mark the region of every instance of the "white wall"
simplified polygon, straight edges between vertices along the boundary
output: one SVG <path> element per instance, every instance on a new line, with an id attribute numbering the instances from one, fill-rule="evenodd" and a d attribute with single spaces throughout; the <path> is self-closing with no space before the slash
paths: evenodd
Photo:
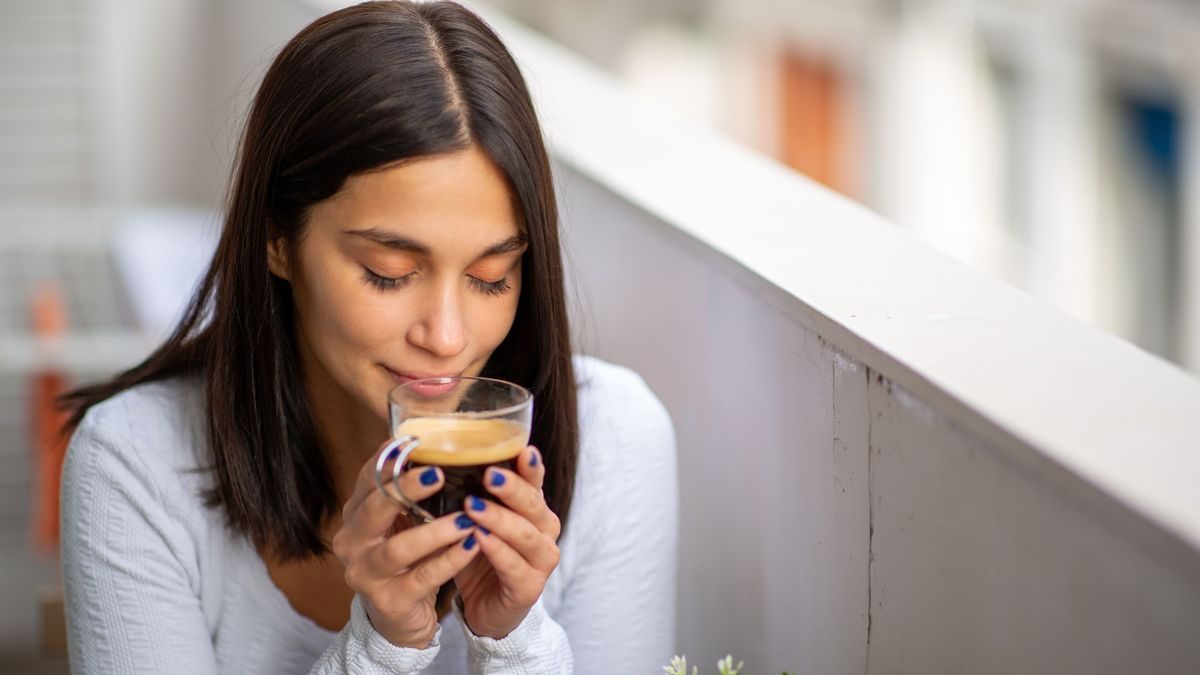
<path id="1" fill-rule="evenodd" d="M 868 517 L 866 370 L 851 360 L 838 359 L 835 349 L 760 294 L 749 274 L 721 261 L 721 255 L 689 239 L 564 166 L 558 167 L 569 231 L 570 275 L 578 281 L 572 304 L 582 348 L 640 371 L 671 411 L 676 426 L 680 469 L 682 518 L 678 648 L 694 663 L 710 664 L 730 651 L 760 673 L 864 673 L 867 629 Z"/>
<path id="2" fill-rule="evenodd" d="M 1200 382 L 1166 363 L 920 244 L 885 220 L 713 135 L 656 115 L 562 52 L 503 22 L 503 34 L 526 66 L 557 163 L 580 343 L 586 350 L 638 370 L 671 410 L 679 438 L 682 515 L 678 649 L 702 665 L 732 652 L 757 673 L 1198 672 L 1200 662 L 1200 493 L 1195 489 L 1200 441 Z"/>
<path id="3" fill-rule="evenodd" d="M 98 181 L 97 202 L 119 206 L 171 203 L 205 206 L 213 186 L 211 165 L 202 138 L 207 99 L 206 61 L 212 51 L 209 13 L 202 0 L 98 0 L 92 10 L 93 29 L 87 33 L 88 73 L 93 82 L 93 113 L 97 128 L 97 148 L 93 166 Z"/>
<path id="4" fill-rule="evenodd" d="M 92 103 L 98 142 L 92 169 L 99 184 L 94 201 L 119 208 L 172 204 L 208 209 L 221 209 L 237 139 L 251 98 L 270 60 L 283 43 L 318 15 L 312 8 L 296 0 L 98 0 L 93 8 L 86 52 L 91 58 L 85 70 L 95 84 Z"/>
<path id="5" fill-rule="evenodd" d="M 568 214 L 580 336 L 586 350 L 639 370 L 672 412 L 679 440 L 682 519 L 678 650 L 704 665 L 732 652 L 759 672 L 828 673 L 1194 672 L 1200 665 L 1200 647 L 1192 637 L 1200 618 L 1200 554 L 1137 516 L 970 411 L 945 410 L 894 382 L 895 365 L 866 365 L 805 319 L 811 309 L 663 221 L 639 209 L 568 166 L 559 166 L 564 211 Z"/>

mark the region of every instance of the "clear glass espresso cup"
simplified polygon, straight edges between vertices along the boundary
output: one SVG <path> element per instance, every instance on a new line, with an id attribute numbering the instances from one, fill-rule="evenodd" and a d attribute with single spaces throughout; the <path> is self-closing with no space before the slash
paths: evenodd
<path id="1" fill-rule="evenodd" d="M 521 386 L 497 379 L 474 377 L 442 377 L 409 381 L 394 388 L 389 394 L 389 421 L 392 439 L 380 454 L 374 471 L 377 487 L 389 498 L 419 520 L 428 522 L 441 515 L 461 509 L 468 495 L 489 496 L 483 484 L 486 468 L 498 465 L 515 471 L 517 455 L 528 445 L 533 411 L 533 395 Z M 399 479 L 407 471 L 426 466 L 440 466 L 445 478 L 443 488 L 432 497 L 416 502 L 409 499 L 399 490 Z"/>

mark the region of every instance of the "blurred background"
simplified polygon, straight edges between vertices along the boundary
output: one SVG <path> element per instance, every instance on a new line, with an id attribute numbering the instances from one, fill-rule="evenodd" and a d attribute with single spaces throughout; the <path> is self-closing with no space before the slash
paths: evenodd
<path id="1" fill-rule="evenodd" d="M 886 216 L 931 245 L 1193 373 L 1200 373 L 1200 60 L 1200 2 L 1177 0 L 497 0 L 490 5 L 547 34 L 600 66 L 688 125 L 710 126 Z M 0 669 L 54 672 L 63 668 L 56 586 L 54 487 L 63 445 L 50 433 L 57 420 L 44 402 L 68 384 L 114 372 L 139 360 L 170 325 L 211 252 L 240 123 L 261 74 L 278 48 L 313 18 L 341 4 L 327 0 L 0 0 L 0 485 Z"/>
<path id="2" fill-rule="evenodd" d="M 1196 146 L 1189 133 L 1198 117 L 1200 4 L 1189 0 L 751 0 L 612 2 L 506 0 L 498 5 L 620 76 L 638 91 L 689 121 L 715 128 L 879 212 L 938 249 L 1193 372 L 1200 372 L 1200 211 L 1194 206 L 1200 191 Z"/>

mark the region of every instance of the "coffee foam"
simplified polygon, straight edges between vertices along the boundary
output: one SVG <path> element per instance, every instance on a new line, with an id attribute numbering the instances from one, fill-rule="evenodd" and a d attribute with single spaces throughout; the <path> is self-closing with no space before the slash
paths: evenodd
<path id="1" fill-rule="evenodd" d="M 420 444 L 409 457 L 411 462 L 444 466 L 465 466 L 497 463 L 516 457 L 527 445 L 528 433 L 522 426 L 506 420 L 494 419 L 412 418 L 399 425 L 395 431 L 395 437 L 410 435 L 420 439 Z"/>

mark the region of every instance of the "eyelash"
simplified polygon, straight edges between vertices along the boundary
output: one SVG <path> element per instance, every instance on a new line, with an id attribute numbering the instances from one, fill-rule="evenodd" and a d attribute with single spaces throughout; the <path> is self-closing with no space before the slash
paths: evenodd
<path id="1" fill-rule="evenodd" d="M 379 275 L 364 267 L 364 281 L 382 291 L 395 291 L 407 286 L 411 281 L 415 272 L 398 278 L 390 278 Z M 485 281 L 472 276 L 468 279 L 479 291 L 487 295 L 498 296 L 509 292 L 512 288 L 506 277 L 494 282 Z"/>
<path id="2" fill-rule="evenodd" d="M 473 277 L 469 277 L 471 283 L 484 294 L 495 296 L 506 294 L 512 289 L 507 278 L 502 278 L 495 282 L 489 282 Z"/>

